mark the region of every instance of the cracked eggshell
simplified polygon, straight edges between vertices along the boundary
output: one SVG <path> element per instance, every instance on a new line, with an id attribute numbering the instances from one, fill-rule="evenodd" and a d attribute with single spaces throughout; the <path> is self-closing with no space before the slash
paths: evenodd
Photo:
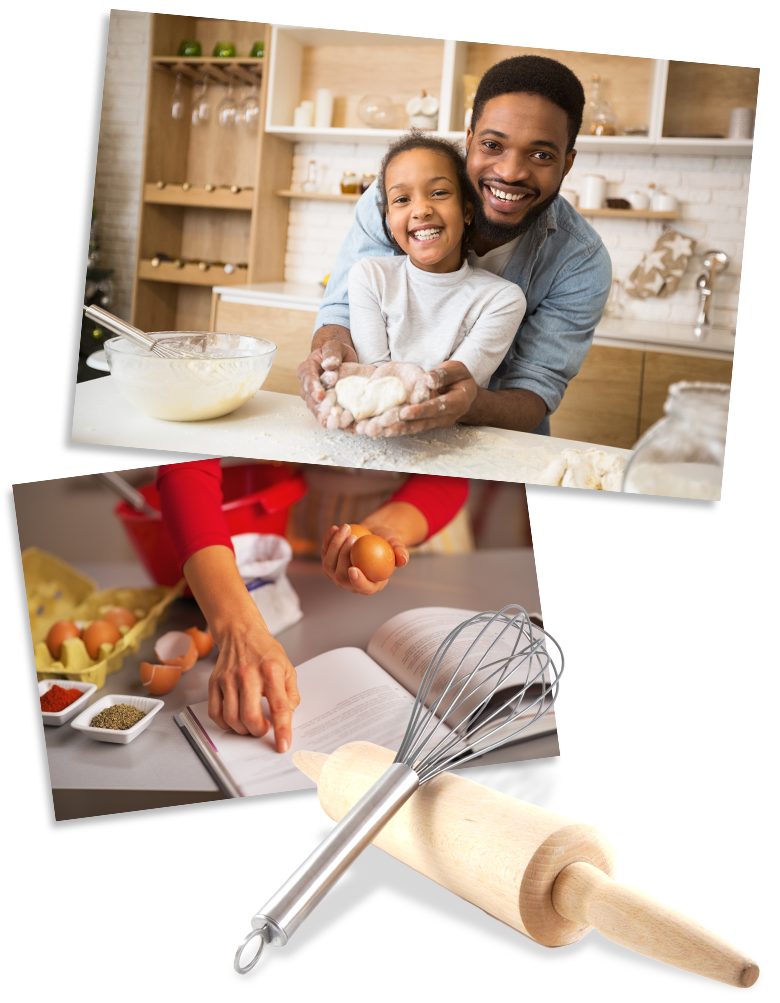
<path id="1" fill-rule="evenodd" d="M 155 644 L 155 653 L 161 664 L 177 666 L 182 672 L 188 671 L 197 662 L 198 652 L 194 639 L 189 634 L 182 631 L 169 631 L 158 639 Z"/>
<path id="2" fill-rule="evenodd" d="M 176 666 L 164 664 L 154 664 L 147 662 L 142 662 L 140 666 L 140 681 L 150 695 L 163 695 L 173 690 L 181 676 L 182 670 Z"/>
<path id="3" fill-rule="evenodd" d="M 211 651 L 214 644 L 212 634 L 208 631 L 202 631 L 196 627 L 191 627 L 184 632 L 194 640 L 197 651 L 198 658 L 206 657 Z"/>

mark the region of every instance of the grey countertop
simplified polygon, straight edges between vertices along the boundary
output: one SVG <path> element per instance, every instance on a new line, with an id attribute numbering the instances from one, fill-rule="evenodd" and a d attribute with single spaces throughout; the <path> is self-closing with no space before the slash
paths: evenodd
<path id="1" fill-rule="evenodd" d="M 292 662 L 296 665 L 332 648 L 347 646 L 366 648 L 370 637 L 381 624 L 398 613 L 414 607 L 440 605 L 479 610 L 519 603 L 530 612 L 540 610 L 533 551 L 529 548 L 479 551 L 457 556 L 417 555 L 404 570 L 397 572 L 383 591 L 371 597 L 356 596 L 328 582 L 318 562 L 292 561 L 288 575 L 300 597 L 304 619 L 278 636 Z M 215 792 L 216 786 L 172 719 L 187 705 L 207 698 L 207 682 L 217 656 L 215 651 L 186 674 L 174 690 L 162 698 L 166 704 L 146 731 L 126 746 L 94 741 L 66 725 L 44 728 L 52 789 L 89 790 Z M 107 677 L 106 686 L 94 695 L 92 702 L 107 694 L 145 695 L 137 671 L 141 661 L 153 660 L 154 637 L 144 641 L 136 654 L 127 658 L 118 672 Z M 158 633 L 203 624 L 203 618 L 194 600 L 181 599 L 172 605 L 169 618 L 158 628 Z M 125 569 L 93 566 L 88 569 L 104 588 L 129 582 L 112 580 Z M 535 755 L 557 754 L 555 749 Z"/>

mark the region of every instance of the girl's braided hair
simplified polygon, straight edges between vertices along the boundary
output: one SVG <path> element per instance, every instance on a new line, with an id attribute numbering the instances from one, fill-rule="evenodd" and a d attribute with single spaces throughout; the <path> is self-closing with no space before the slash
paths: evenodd
<path id="1" fill-rule="evenodd" d="M 390 242 L 397 250 L 403 252 L 393 236 L 387 224 L 386 214 L 389 206 L 387 191 L 385 185 L 386 172 L 391 162 L 400 154 L 417 149 L 427 149 L 441 154 L 448 158 L 454 167 L 463 202 L 466 198 L 466 194 L 471 188 L 467 174 L 464 155 L 457 144 L 448 140 L 430 135 L 419 130 L 413 130 L 390 145 L 381 162 L 377 179 L 377 187 L 380 198 L 377 204 L 381 214 L 383 231 Z M 461 250 L 461 262 L 465 259 L 473 227 L 473 223 L 465 224 Z"/>

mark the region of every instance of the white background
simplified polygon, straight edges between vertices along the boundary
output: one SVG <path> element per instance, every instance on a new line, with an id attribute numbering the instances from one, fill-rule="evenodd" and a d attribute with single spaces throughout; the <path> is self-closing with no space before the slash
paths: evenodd
<path id="1" fill-rule="evenodd" d="M 602 827 L 620 854 L 628 855 L 629 877 L 658 896 L 652 884 L 658 876 L 677 905 L 727 935 L 731 918 L 722 914 L 706 916 L 722 887 L 739 913 L 756 898 L 757 863 L 751 836 L 759 808 L 756 794 L 759 741 L 769 741 L 774 690 L 770 680 L 774 651 L 772 636 L 777 615 L 772 536 L 760 519 L 572 519 L 565 522 L 565 601 L 629 604 L 629 665 L 620 702 L 603 724 L 605 741 L 578 763 L 574 756 L 590 747 L 584 741 L 562 766 L 563 786 L 558 807 Z M 60 993 L 83 985 L 85 965 L 72 959 L 111 961 L 124 969 L 127 977 L 112 978 L 112 997 L 135 1002 L 139 992 L 183 991 L 182 972 L 190 975 L 185 991 L 191 1000 L 224 998 L 226 973 L 222 969 L 190 967 L 186 959 L 188 924 L 188 841 L 184 838 L 153 839 L 82 837 L 5 837 L 7 900 L 4 943 L 6 958 L 28 958 L 32 930 L 45 937 L 48 971 L 56 971 Z M 745 622 L 746 642 L 757 633 L 761 642 L 761 690 L 756 692 L 757 667 L 749 644 L 732 666 L 741 686 L 740 718 L 723 713 L 730 701 L 702 683 L 701 669 L 708 657 L 719 673 L 724 670 L 722 636 L 704 631 L 688 643 L 680 630 L 667 639 L 664 626 L 680 616 L 691 617 L 697 604 L 720 604 L 719 617 Z M 691 849 L 674 824 L 687 809 L 676 765 L 693 762 L 691 794 L 699 801 L 690 840 L 702 840 L 704 858 L 713 835 L 707 821 L 718 816 L 718 863 L 682 876 L 679 859 L 690 860 Z M 683 699 L 675 702 L 662 692 L 656 705 L 645 699 L 641 728 L 630 712 L 630 680 L 634 665 L 639 673 L 659 672 L 659 684 L 679 681 Z M 722 739 L 738 732 L 740 749 L 755 748 L 755 774 L 723 774 Z M 45 865 L 55 859 L 85 868 L 83 883 L 70 872 L 58 892 Z M 758 954 L 756 911 L 746 910 L 746 938 L 734 938 L 749 954 Z M 649 654 L 653 637 L 675 646 L 669 660 Z M 649 826 L 664 829 L 665 814 L 669 824 L 660 847 L 649 846 Z M 682 654 L 694 654 L 697 644 L 707 657 L 689 673 Z M 746 601 L 761 603 L 760 625 L 754 627 Z M 641 853 L 650 848 L 661 863 L 645 866 Z M 661 769 L 667 773 L 667 783 L 644 787 Z M 577 792 L 574 780 L 589 775 L 592 783 Z M 94 894 L 105 881 L 108 896 Z M 745 859 L 730 853 L 730 847 L 746 853 Z M 769 944 L 777 941 L 770 921 Z M 770 858 L 770 888 L 775 868 Z M 770 810 L 770 846 L 774 837 Z M 659 729 L 648 727 L 655 716 Z"/>

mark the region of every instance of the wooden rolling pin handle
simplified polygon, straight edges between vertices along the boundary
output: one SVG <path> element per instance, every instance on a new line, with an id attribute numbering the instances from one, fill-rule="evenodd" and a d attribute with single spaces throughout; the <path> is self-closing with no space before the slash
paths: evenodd
<path id="1" fill-rule="evenodd" d="M 729 943 L 685 915 L 662 904 L 640 890 L 614 881 L 602 871 L 586 863 L 578 862 L 567 865 L 556 878 L 552 892 L 553 906 L 560 915 L 572 921 L 591 925 L 609 939 L 634 951 L 687 971 L 738 987 L 751 987 L 756 981 L 760 972 L 757 964 Z"/>

